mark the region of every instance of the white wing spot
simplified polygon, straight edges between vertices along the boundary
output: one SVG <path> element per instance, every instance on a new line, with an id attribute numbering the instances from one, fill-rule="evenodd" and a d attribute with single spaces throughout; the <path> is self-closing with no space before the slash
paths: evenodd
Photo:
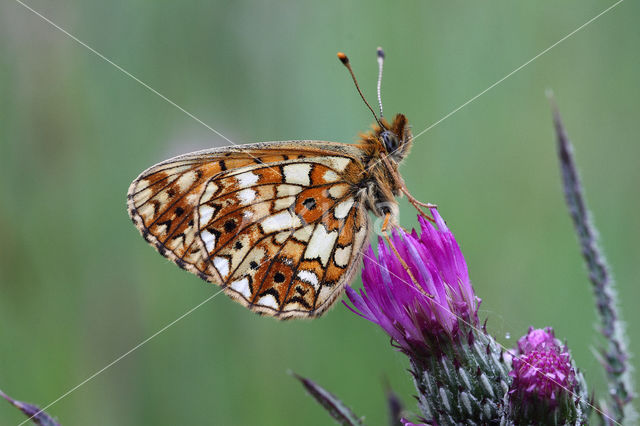
<path id="1" fill-rule="evenodd" d="M 243 190 L 238 192 L 237 195 L 238 199 L 240 200 L 241 204 L 245 205 L 249 204 L 255 200 L 256 196 L 256 191 L 252 189 L 245 189 Z"/>
<path id="2" fill-rule="evenodd" d="M 349 245 L 343 248 L 337 248 L 334 255 L 334 260 L 336 265 L 342 268 L 346 267 L 348 265 L 351 254 L 352 247 L 353 246 Z"/>
<path id="3" fill-rule="evenodd" d="M 207 230 L 205 230 L 201 232 L 201 237 L 205 245 L 207 252 L 211 252 L 215 246 L 216 242 L 216 238 L 214 234 L 211 233 Z"/>
<path id="4" fill-rule="evenodd" d="M 184 236 L 180 235 L 179 236 L 175 238 L 171 238 L 165 245 L 171 249 L 171 250 L 175 250 L 179 247 L 184 247 L 184 243 L 185 241 Z"/>
<path id="5" fill-rule="evenodd" d="M 215 211 L 215 209 L 207 205 L 201 205 L 199 208 L 200 222 L 200 226 L 204 227 L 205 226 L 209 223 Z"/>
<path id="6" fill-rule="evenodd" d="M 217 270 L 223 278 L 226 278 L 229 273 L 229 260 L 223 257 L 215 257 L 213 260 L 214 265 Z"/>
<path id="7" fill-rule="evenodd" d="M 249 282 L 248 278 L 244 277 L 246 278 L 232 282 L 230 285 L 231 288 L 236 291 L 243 295 L 247 300 L 249 300 L 251 296 L 251 292 L 249 286 Z"/>
<path id="8" fill-rule="evenodd" d="M 200 203 L 205 203 L 209 201 L 213 196 L 216 191 L 217 191 L 218 187 L 214 182 L 209 182 L 206 187 L 204 191 L 200 200 Z"/>
<path id="9" fill-rule="evenodd" d="M 262 223 L 262 227 L 263 231 L 267 234 L 283 230 L 298 228 L 301 224 L 300 219 L 295 215 L 288 211 L 283 211 L 273 215 L 266 218 Z"/>
<path id="10" fill-rule="evenodd" d="M 297 164 L 292 164 L 284 166 L 283 169 L 285 180 L 287 183 L 303 185 L 304 186 L 310 186 L 310 180 L 309 175 L 311 168 L 311 164 L 306 164 L 301 163 Z"/>
<path id="11" fill-rule="evenodd" d="M 168 194 L 166 191 L 161 191 L 156 194 L 152 199 L 160 203 L 160 206 L 163 206 L 168 203 L 169 199 Z"/>
<path id="12" fill-rule="evenodd" d="M 348 158 L 336 156 L 330 156 L 328 157 L 321 157 L 313 160 L 318 163 L 326 165 L 339 172 L 343 172 L 347 166 L 352 160 Z"/>
<path id="13" fill-rule="evenodd" d="M 330 157 L 330 161 L 334 168 L 341 172 L 344 171 L 344 170 L 351 160 L 347 158 L 341 157 Z"/>
<path id="14" fill-rule="evenodd" d="M 351 209 L 354 203 L 354 198 L 350 198 L 337 205 L 334 211 L 334 214 L 337 219 L 342 219 L 346 217 Z"/>
<path id="15" fill-rule="evenodd" d="M 142 218 L 145 221 L 150 218 L 154 216 L 155 212 L 155 210 L 153 204 L 149 203 L 145 204 L 142 208 L 138 209 L 138 213 Z"/>
<path id="16" fill-rule="evenodd" d="M 347 185 L 334 185 L 329 188 L 329 194 L 332 198 L 337 199 L 341 198 L 346 192 L 346 191 L 348 187 Z"/>
<path id="17" fill-rule="evenodd" d="M 299 241 L 305 242 L 309 241 L 310 238 L 314 228 L 314 224 L 310 224 L 296 231 L 293 235 L 293 237 Z"/>
<path id="18" fill-rule="evenodd" d="M 186 190 L 194 183 L 197 178 L 195 171 L 191 171 L 182 175 L 176 182 L 182 192 Z"/>
<path id="19" fill-rule="evenodd" d="M 275 240 L 276 242 L 280 244 L 283 244 L 288 238 L 291 234 L 290 232 L 285 231 L 277 234 L 276 233 Z"/>
<path id="20" fill-rule="evenodd" d="M 277 211 L 286 209 L 289 207 L 295 202 L 296 198 L 295 196 L 291 196 L 291 197 L 276 199 L 274 203 L 274 210 Z"/>
<path id="21" fill-rule="evenodd" d="M 339 176 L 333 171 L 332 170 L 328 170 L 324 173 L 323 178 L 327 183 L 334 182 L 338 180 L 339 180 Z"/>
<path id="22" fill-rule="evenodd" d="M 277 310 L 279 307 L 274 296 L 270 294 L 267 294 L 259 299 L 257 303 L 259 305 L 260 305 L 272 308 Z"/>
<path id="23" fill-rule="evenodd" d="M 302 187 L 294 185 L 293 185 L 282 184 L 277 186 L 277 198 L 290 196 L 295 195 L 302 191 Z"/>
<path id="24" fill-rule="evenodd" d="M 251 172 L 244 172 L 246 173 L 242 173 L 235 176 L 237 180 L 240 187 L 243 188 L 249 187 L 254 185 L 258 182 L 259 178 L 259 176 Z"/>
<path id="25" fill-rule="evenodd" d="M 134 195 L 133 196 L 134 203 L 138 205 L 145 201 L 146 201 L 151 197 L 153 192 L 152 191 L 148 186 L 147 188 L 138 193 Z M 136 189 L 141 186 L 143 182 L 146 186 L 148 181 L 141 181 L 141 182 L 136 188 Z"/>
<path id="26" fill-rule="evenodd" d="M 306 270 L 300 270 L 297 275 L 299 279 L 314 286 L 315 289 L 317 290 L 319 283 L 317 275 L 313 272 Z"/>
<path id="27" fill-rule="evenodd" d="M 313 233 L 304 255 L 305 259 L 314 259 L 319 257 L 323 266 L 327 265 L 333 246 L 338 235 L 338 231 L 327 232 L 325 228 L 322 224 L 319 224 Z"/>

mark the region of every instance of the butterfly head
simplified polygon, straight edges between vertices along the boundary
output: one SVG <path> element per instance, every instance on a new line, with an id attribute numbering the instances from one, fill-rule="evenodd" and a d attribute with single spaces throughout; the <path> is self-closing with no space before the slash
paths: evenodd
<path id="1" fill-rule="evenodd" d="M 399 163 L 408 153 L 410 149 L 412 141 L 412 136 L 411 129 L 406 118 L 403 114 L 397 114 L 391 124 L 382 118 L 380 125 L 375 125 L 375 137 L 383 150 L 394 162 Z"/>

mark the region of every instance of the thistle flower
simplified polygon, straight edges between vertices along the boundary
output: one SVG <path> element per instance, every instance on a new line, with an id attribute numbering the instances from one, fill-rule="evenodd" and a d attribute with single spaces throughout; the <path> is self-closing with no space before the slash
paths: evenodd
<path id="1" fill-rule="evenodd" d="M 513 358 L 513 369 L 509 374 L 513 379 L 508 395 L 509 403 L 509 417 L 520 422 L 559 424 L 578 423 L 587 419 L 588 411 L 588 398 L 586 392 L 586 385 L 582 376 L 574 365 L 567 347 L 555 338 L 553 330 L 549 327 L 542 329 L 531 329 L 518 342 L 518 355 Z"/>
<path id="2" fill-rule="evenodd" d="M 347 295 L 353 306 L 347 305 L 353 312 L 378 325 L 392 338 L 394 345 L 409 357 L 422 416 L 428 423 L 445 424 L 499 422 L 503 414 L 503 398 L 508 390 L 511 379 L 508 375 L 511 365 L 503 356 L 499 345 L 480 327 L 477 314 L 480 300 L 476 297 L 470 282 L 465 260 L 454 236 L 436 210 L 431 209 L 437 228 L 419 216 L 421 231 L 409 234 L 401 230 L 393 235 L 392 242 L 397 254 L 380 239 L 378 243 L 378 259 L 371 248 L 364 254 L 364 267 L 362 275 L 364 289 L 358 292 L 347 286 Z"/>
<path id="3" fill-rule="evenodd" d="M 475 295 L 469 279 L 466 263 L 456 240 L 437 211 L 432 210 L 438 229 L 422 217 L 418 216 L 421 228 L 421 236 L 414 231 L 410 234 L 400 230 L 392 236 L 392 242 L 411 273 L 407 272 L 398 256 L 379 238 L 377 260 L 371 246 L 364 254 L 364 267 L 362 275 L 364 289 L 359 293 L 347 286 L 347 295 L 353 306 L 352 311 L 383 328 L 399 346 L 403 352 L 417 356 L 427 356 L 439 350 L 438 339 L 444 336 L 448 338 L 458 337 L 462 329 L 479 326 L 477 312 L 480 301 Z"/>

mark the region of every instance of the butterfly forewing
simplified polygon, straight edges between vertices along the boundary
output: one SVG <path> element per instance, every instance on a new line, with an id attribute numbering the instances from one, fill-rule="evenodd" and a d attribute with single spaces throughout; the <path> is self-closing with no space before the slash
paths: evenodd
<path id="1" fill-rule="evenodd" d="M 368 219 L 357 191 L 359 171 L 358 151 L 348 145 L 304 141 L 288 143 L 259 144 L 201 152 L 169 160 L 146 171 L 131 185 L 129 196 L 130 215 L 146 239 L 155 245 L 161 253 L 182 267 L 209 281 L 223 286 L 228 294 L 252 310 L 284 318 L 314 316 L 324 312 L 342 292 L 345 283 L 351 279 L 362 247 L 367 237 Z"/>

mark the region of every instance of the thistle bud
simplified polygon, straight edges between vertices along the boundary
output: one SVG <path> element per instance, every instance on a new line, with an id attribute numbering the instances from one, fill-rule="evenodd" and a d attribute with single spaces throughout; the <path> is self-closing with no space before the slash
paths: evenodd
<path id="1" fill-rule="evenodd" d="M 572 360 L 568 348 L 556 339 L 551 328 L 541 329 L 530 328 L 528 334 L 519 339 L 517 354 L 513 359 L 513 369 L 509 374 L 513 379 L 508 395 L 509 419 L 516 424 L 580 424 L 588 420 L 589 404 L 585 381 Z"/>

